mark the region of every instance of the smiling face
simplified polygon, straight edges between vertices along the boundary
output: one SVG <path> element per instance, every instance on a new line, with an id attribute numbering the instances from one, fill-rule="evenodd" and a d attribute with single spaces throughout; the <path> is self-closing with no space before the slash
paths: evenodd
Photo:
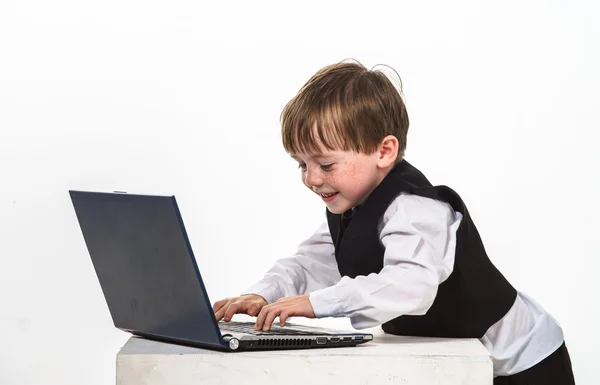
<path id="1" fill-rule="evenodd" d="M 329 211 L 335 214 L 340 214 L 363 203 L 371 193 L 393 167 L 397 153 L 397 140 L 391 136 L 381 145 L 380 150 L 369 154 L 359 153 L 352 151 L 327 151 L 317 154 L 297 153 L 291 155 L 298 163 L 301 170 L 302 183 L 320 197 L 325 203 Z"/>
<path id="2" fill-rule="evenodd" d="M 287 103 L 281 114 L 282 141 L 285 150 L 298 162 L 302 172 L 302 181 L 310 190 L 319 195 L 332 213 L 342 213 L 363 203 L 393 167 L 396 161 L 400 161 L 404 155 L 409 119 L 399 90 L 386 74 L 378 70 L 369 70 L 359 63 L 346 63 L 342 62 L 323 68 L 310 78 L 293 99 Z"/>

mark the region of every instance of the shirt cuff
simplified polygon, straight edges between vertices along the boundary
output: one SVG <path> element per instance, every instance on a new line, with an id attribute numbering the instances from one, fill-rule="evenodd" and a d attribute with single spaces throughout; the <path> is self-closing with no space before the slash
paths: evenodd
<path id="1" fill-rule="evenodd" d="M 282 296 L 277 286 L 268 282 L 260 281 L 242 293 L 242 295 L 249 294 L 256 294 L 262 296 L 266 300 L 268 304 L 270 304 L 278 300 Z"/>
<path id="2" fill-rule="evenodd" d="M 342 298 L 340 291 L 341 287 L 335 285 L 330 287 L 314 291 L 309 294 L 309 299 L 313 308 L 316 318 L 333 317 L 345 317 L 345 305 L 340 298 Z"/>

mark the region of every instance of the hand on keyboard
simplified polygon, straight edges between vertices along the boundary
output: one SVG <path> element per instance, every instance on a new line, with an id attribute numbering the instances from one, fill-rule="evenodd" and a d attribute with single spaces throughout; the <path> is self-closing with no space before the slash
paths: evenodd
<path id="1" fill-rule="evenodd" d="M 258 330 L 269 331 L 276 317 L 279 316 L 280 322 L 279 321 L 280 326 L 284 326 L 287 319 L 293 316 L 303 316 L 309 318 L 315 318 L 315 314 L 309 299 L 309 295 L 300 295 L 298 296 L 292 296 L 279 299 L 275 303 L 264 306 L 258 316 L 255 327 Z"/>
<path id="2" fill-rule="evenodd" d="M 213 306 L 213 311 L 218 322 L 222 319 L 227 322 L 230 321 L 234 314 L 240 313 L 247 314 L 251 316 L 256 316 L 267 303 L 267 302 L 262 296 L 254 294 L 248 294 L 243 296 L 227 298 L 216 302 Z"/>

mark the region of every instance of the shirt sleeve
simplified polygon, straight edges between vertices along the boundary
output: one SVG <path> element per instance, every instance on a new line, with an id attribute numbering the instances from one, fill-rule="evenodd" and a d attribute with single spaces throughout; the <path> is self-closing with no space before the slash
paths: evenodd
<path id="1" fill-rule="evenodd" d="M 402 315 L 422 315 L 432 306 L 439 285 L 447 279 L 453 270 L 456 241 L 456 232 L 462 218 L 461 214 L 453 211 L 450 205 L 444 202 L 409 194 L 401 194 L 390 204 L 380 223 L 380 239 L 385 249 L 384 256 L 384 266 L 380 272 L 354 278 L 343 277 L 333 286 L 315 291 L 310 294 L 310 300 L 317 317 L 350 317 L 353 327 L 360 329 L 376 326 Z"/>
<path id="2" fill-rule="evenodd" d="M 305 294 L 331 286 L 337 283 L 341 278 L 335 258 L 335 250 L 327 223 L 323 223 L 312 236 L 300 244 L 297 251 L 293 256 L 278 260 L 272 268 L 268 270 L 263 279 L 245 291 L 246 294 L 250 293 L 262 295 L 269 304 L 282 297 Z"/>

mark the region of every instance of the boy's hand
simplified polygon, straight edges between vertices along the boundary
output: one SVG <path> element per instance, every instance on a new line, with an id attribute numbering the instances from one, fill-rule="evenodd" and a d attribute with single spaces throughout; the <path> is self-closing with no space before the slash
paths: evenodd
<path id="1" fill-rule="evenodd" d="M 253 316 L 257 315 L 264 306 L 267 305 L 267 301 L 262 296 L 255 294 L 248 294 L 236 297 L 227 298 L 216 302 L 213 306 L 213 310 L 217 322 L 223 319 L 228 323 L 235 313 L 244 313 Z"/>
<path id="2" fill-rule="evenodd" d="M 287 319 L 292 316 L 303 316 L 309 318 L 315 318 L 315 314 L 309 299 L 309 295 L 301 295 L 282 298 L 278 300 L 274 303 L 263 307 L 257 319 L 255 326 L 257 330 L 269 331 L 273 322 L 278 315 L 280 319 L 280 326 L 284 326 Z"/>

